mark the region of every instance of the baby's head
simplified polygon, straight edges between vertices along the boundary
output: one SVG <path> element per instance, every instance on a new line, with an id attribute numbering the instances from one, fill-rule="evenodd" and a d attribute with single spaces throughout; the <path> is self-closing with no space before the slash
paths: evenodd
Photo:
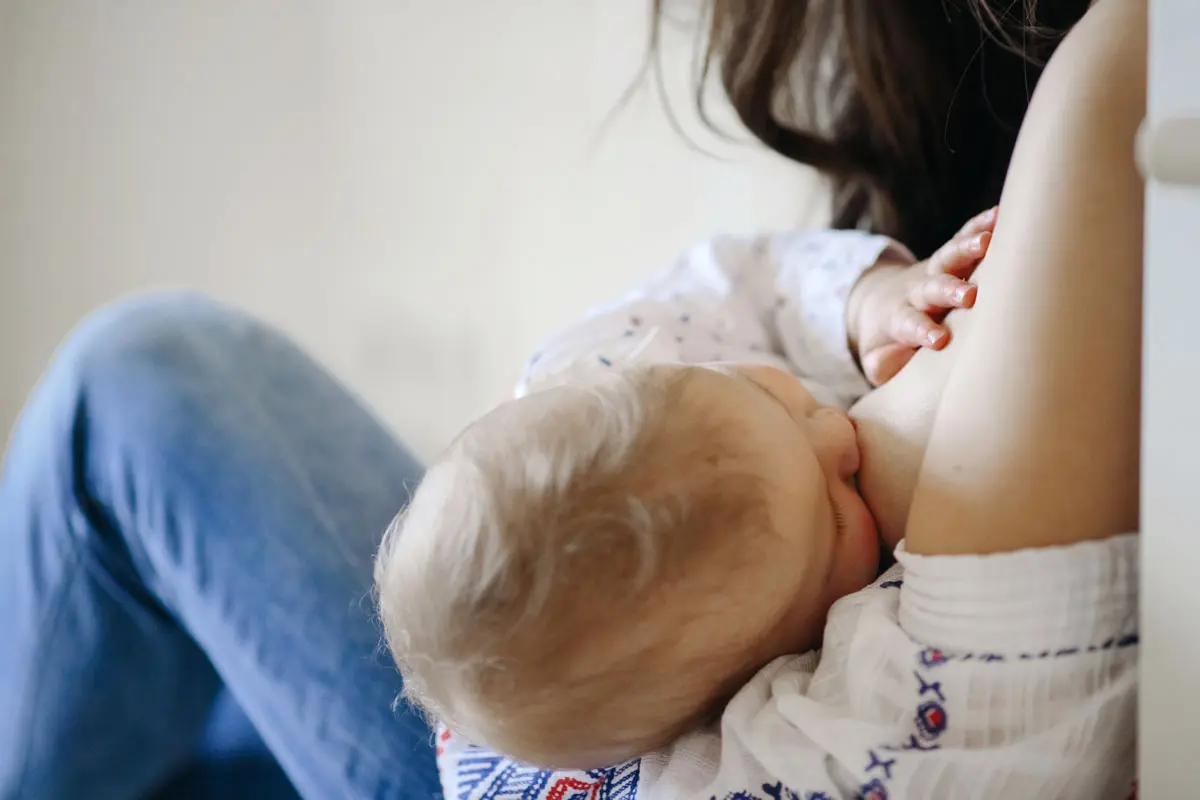
<path id="1" fill-rule="evenodd" d="M 818 405 L 793 377 L 767 367 L 658 365 L 617 370 L 508 402 L 469 427 L 434 466 L 385 537 L 376 564 L 376 587 L 387 639 L 401 669 L 407 697 L 468 739 L 527 762 L 550 767 L 594 768 L 654 749 L 713 717 L 747 678 L 773 658 L 815 646 L 832 602 L 872 581 L 879 556 L 874 525 L 851 480 L 859 464 L 855 431 L 844 413 Z"/>

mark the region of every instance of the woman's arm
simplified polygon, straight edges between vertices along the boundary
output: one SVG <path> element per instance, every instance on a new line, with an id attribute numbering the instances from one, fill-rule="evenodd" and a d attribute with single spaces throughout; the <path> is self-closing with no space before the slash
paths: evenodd
<path id="1" fill-rule="evenodd" d="M 975 275 L 979 288 L 977 308 L 956 327 L 958 357 L 937 413 L 908 520 L 906 548 L 916 554 L 993 553 L 1101 538 L 1137 528 L 1143 191 L 1134 163 L 1134 137 L 1146 103 L 1146 0 L 1099 0 L 1057 51 L 1040 82 L 1018 142 L 1001 203 L 1000 218 L 988 256 Z"/>

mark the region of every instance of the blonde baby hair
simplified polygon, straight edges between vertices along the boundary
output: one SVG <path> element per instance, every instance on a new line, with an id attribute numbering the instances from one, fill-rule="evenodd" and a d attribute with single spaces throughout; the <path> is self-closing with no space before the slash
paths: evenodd
<path id="1" fill-rule="evenodd" d="M 761 642 L 774 621 L 739 618 L 736 579 L 745 554 L 771 527 L 761 478 L 745 466 L 737 423 L 711 411 L 691 388 L 704 368 L 656 365 L 606 371 L 505 404 L 465 429 L 427 474 L 410 503 L 385 534 L 375 567 L 376 591 L 387 640 L 403 675 L 405 697 L 459 734 L 520 760 L 544 766 L 588 768 L 616 762 L 667 743 L 710 716 L 764 660 Z"/>

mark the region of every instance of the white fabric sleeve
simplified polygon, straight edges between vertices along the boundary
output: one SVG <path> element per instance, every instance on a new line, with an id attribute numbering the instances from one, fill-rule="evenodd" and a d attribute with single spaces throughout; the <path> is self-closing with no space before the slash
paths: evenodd
<path id="1" fill-rule="evenodd" d="M 669 751 L 643 758 L 641 796 L 654 800 L 709 800 L 713 797 L 766 798 L 856 798 L 1078 800 L 1127 800 L 1135 790 L 1136 743 L 1138 543 L 1133 535 L 1069 546 L 978 557 L 922 557 L 898 551 L 898 564 L 872 586 L 839 601 L 830 613 L 818 664 L 810 657 L 779 659 L 759 673 L 727 706 L 719 731 L 701 731 L 684 738 Z"/>
<path id="2" fill-rule="evenodd" d="M 1002 645 L 1008 654 L 1034 656 L 1099 646 L 1111 639 L 1136 641 L 1138 586 L 1137 536 L 1128 535 L 1104 540 L 1082 542 L 1065 547 L 1047 547 L 981 556 L 919 556 L 907 552 L 902 541 L 895 555 L 906 571 L 898 611 L 898 624 L 915 640 L 951 653 L 985 653 Z"/>
<path id="3" fill-rule="evenodd" d="M 896 263 L 910 264 L 917 260 L 906 247 L 888 238 L 855 231 L 817 231 L 803 237 L 776 241 L 775 247 L 778 254 L 777 299 L 774 322 L 783 353 L 798 375 L 827 387 L 838 396 L 841 405 L 848 406 L 871 389 L 849 349 L 845 312 L 849 293 L 863 272 L 886 257 Z"/>
<path id="4" fill-rule="evenodd" d="M 857 278 L 886 254 L 900 262 L 912 261 L 911 253 L 891 239 L 855 231 L 821 231 L 817 232 L 717 238 L 692 248 L 665 270 L 617 302 L 592 309 L 581 322 L 559 333 L 530 359 L 518 387 L 518 397 L 543 385 L 567 380 L 577 370 L 589 370 L 637 361 L 691 363 L 729 361 L 772 364 L 796 374 L 821 400 L 846 406 L 869 388 L 849 351 L 845 321 L 845 303 Z"/>

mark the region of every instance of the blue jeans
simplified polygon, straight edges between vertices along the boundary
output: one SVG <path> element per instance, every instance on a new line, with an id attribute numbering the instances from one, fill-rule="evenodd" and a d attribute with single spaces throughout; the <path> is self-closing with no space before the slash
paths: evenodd
<path id="1" fill-rule="evenodd" d="M 217 697 L 227 690 L 239 704 L 301 796 L 314 799 L 439 797 L 432 734 L 421 718 L 392 704 L 401 686 L 371 606 L 372 558 L 382 532 L 421 474 L 419 465 L 347 391 L 282 336 L 243 316 L 197 296 L 153 294 L 100 310 L 79 327 L 62 347 L 18 422 L 0 478 L 0 800 L 130 800 L 152 796 L 197 758 Z"/>

